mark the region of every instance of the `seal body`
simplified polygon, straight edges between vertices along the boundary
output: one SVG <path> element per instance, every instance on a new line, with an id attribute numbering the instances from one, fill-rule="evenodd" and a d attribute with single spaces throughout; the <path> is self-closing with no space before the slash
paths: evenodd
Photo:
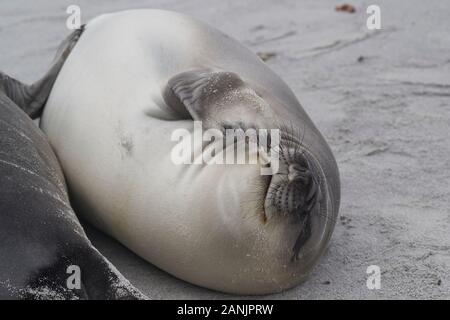
<path id="1" fill-rule="evenodd" d="M 339 178 L 336 164 L 328 146 L 287 85 L 252 53 L 230 37 L 192 18 L 176 13 L 158 10 L 134 10 L 100 16 L 89 23 L 86 30 L 63 67 L 44 110 L 41 126 L 49 138 L 59 158 L 80 213 L 98 227 L 156 266 L 180 278 L 198 285 L 226 292 L 246 294 L 261 294 L 275 292 L 294 286 L 306 278 L 329 242 L 339 207 Z M 173 160 L 173 149 L 181 142 L 172 140 L 173 132 L 180 129 L 193 133 L 195 120 L 202 121 L 204 128 L 282 128 L 282 172 L 269 176 L 260 175 L 260 165 L 242 164 L 209 165 L 205 164 L 176 164 Z M 202 141 L 193 141 L 193 154 L 202 147 Z M 298 156 L 301 169 L 296 169 L 294 156 Z M 283 177 L 296 183 L 285 185 Z"/>
<path id="2" fill-rule="evenodd" d="M 53 83 L 67 55 L 82 31 L 76 31 L 63 43 L 61 54 L 45 77 L 31 86 L 26 86 L 0 72 L 0 299 L 135 299 L 144 297 L 92 246 L 69 203 L 65 180 L 57 159 L 42 131 L 34 124 L 29 115 L 37 114 L 47 98 Z"/>

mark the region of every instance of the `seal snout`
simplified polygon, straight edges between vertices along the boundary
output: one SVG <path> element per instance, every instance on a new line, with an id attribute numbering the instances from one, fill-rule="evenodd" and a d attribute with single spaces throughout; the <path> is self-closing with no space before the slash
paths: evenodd
<path id="1" fill-rule="evenodd" d="M 275 216 L 291 216 L 294 218 L 299 218 L 312 210 L 317 202 L 319 187 L 313 172 L 307 167 L 303 167 L 298 164 L 290 164 L 285 166 L 286 170 L 273 175 L 268 187 L 265 206 L 267 218 L 269 219 Z"/>
<path id="2" fill-rule="evenodd" d="M 294 226 L 299 231 L 299 235 L 295 242 L 293 249 L 294 253 L 293 260 L 297 260 L 301 249 L 305 244 L 311 235 L 311 220 L 310 218 L 320 199 L 320 186 L 318 178 L 305 154 L 297 149 L 286 151 L 292 153 L 291 156 L 285 155 L 281 155 L 279 172 L 272 176 L 267 192 L 264 206 L 265 208 L 266 220 L 275 219 L 279 221 L 286 221 L 290 226 Z"/>

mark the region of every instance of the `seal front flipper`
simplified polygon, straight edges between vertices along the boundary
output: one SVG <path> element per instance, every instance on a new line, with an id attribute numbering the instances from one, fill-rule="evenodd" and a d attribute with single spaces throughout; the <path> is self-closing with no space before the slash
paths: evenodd
<path id="1" fill-rule="evenodd" d="M 10 77 L 0 71 L 0 90 L 10 99 L 23 110 L 32 118 L 36 118 L 41 114 L 42 110 L 60 70 L 84 30 L 84 25 L 83 27 L 72 32 L 63 42 L 58 49 L 57 54 L 49 71 L 39 80 L 31 85 L 24 84 L 17 80 Z"/>
<path id="2" fill-rule="evenodd" d="M 274 115 L 266 101 L 247 83 L 237 73 L 226 71 L 216 71 L 209 69 L 198 69 L 181 73 L 174 76 L 168 81 L 163 93 L 164 99 L 169 108 L 182 119 L 192 119 L 196 121 L 202 121 L 205 128 L 241 127 L 242 129 L 253 128 L 267 128 L 274 125 Z M 245 104 L 246 108 L 242 108 Z"/>
<path id="3" fill-rule="evenodd" d="M 242 79 L 236 73 L 221 71 L 216 72 L 206 69 L 200 69 L 181 73 L 173 77 L 168 82 L 164 94 L 165 101 L 176 112 L 181 116 L 185 116 L 190 115 L 195 120 L 200 120 L 210 113 L 206 106 L 210 107 L 214 101 L 222 100 L 226 93 L 244 86 Z"/>

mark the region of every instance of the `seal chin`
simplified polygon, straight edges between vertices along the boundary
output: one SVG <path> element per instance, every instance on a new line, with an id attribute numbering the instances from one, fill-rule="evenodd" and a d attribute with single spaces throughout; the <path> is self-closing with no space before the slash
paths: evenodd
<path id="1" fill-rule="evenodd" d="M 303 152 L 300 147 L 293 148 L 289 147 L 280 149 L 280 167 L 278 172 L 272 176 L 267 189 L 264 205 L 264 209 L 266 221 L 276 221 L 287 224 L 298 229 L 298 236 L 292 247 L 293 254 L 292 259 L 297 260 L 301 250 L 304 246 L 311 236 L 311 217 L 314 213 L 321 196 L 319 177 L 316 173 L 306 152 Z"/>

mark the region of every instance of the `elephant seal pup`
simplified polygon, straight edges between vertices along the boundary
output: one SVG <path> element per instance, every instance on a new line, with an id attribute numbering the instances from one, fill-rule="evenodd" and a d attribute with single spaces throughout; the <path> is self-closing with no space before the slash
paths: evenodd
<path id="1" fill-rule="evenodd" d="M 80 214 L 145 259 L 175 276 L 198 285 L 225 292 L 243 294 L 263 294 L 277 292 L 294 286 L 306 278 L 329 242 L 338 212 L 340 193 L 338 169 L 329 147 L 286 84 L 255 55 L 236 41 L 213 28 L 182 14 L 159 10 L 134 10 L 100 16 L 87 24 L 86 30 L 60 73 L 44 110 L 41 126 L 48 136 L 59 158 L 75 200 L 80 209 Z M 279 170 L 270 175 L 261 175 L 261 161 L 255 164 L 177 164 L 172 153 L 188 139 L 172 139 L 180 130 L 194 135 L 195 120 L 202 121 L 202 129 L 256 129 L 279 130 L 280 143 L 269 149 L 279 156 Z M 195 139 L 188 157 L 198 159 L 206 154 L 203 141 Z M 234 143 L 222 147 L 222 151 L 235 147 Z"/>
<path id="2" fill-rule="evenodd" d="M 48 96 L 59 71 L 71 49 L 82 31 L 78 29 L 61 46 L 60 54 L 50 70 L 43 79 L 30 86 L 26 86 L 0 72 L 0 299 L 134 299 L 143 297 L 90 243 L 69 203 L 64 177 L 55 155 L 43 134 L 28 115 L 37 116 Z"/>

